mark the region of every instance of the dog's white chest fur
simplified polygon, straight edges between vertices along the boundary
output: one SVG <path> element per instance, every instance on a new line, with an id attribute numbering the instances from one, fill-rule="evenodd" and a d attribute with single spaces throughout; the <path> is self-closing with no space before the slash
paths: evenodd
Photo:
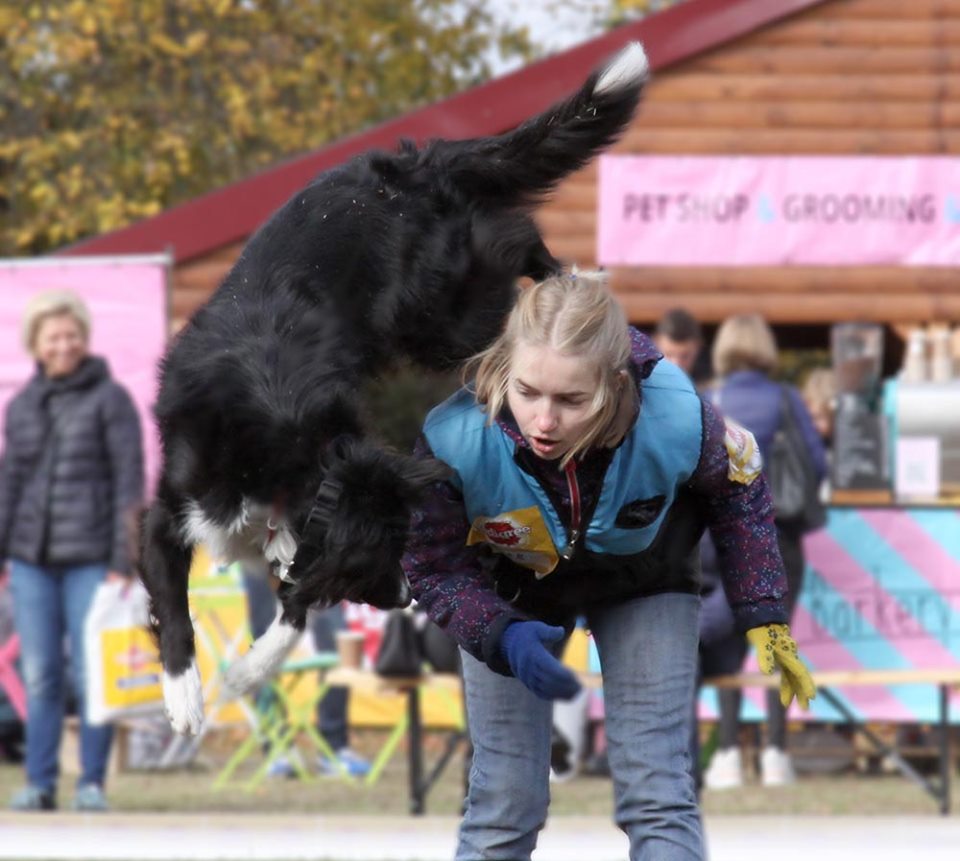
<path id="1" fill-rule="evenodd" d="M 298 544 L 298 538 L 283 515 L 270 506 L 244 499 L 240 510 L 234 520 L 225 525 L 212 521 L 195 500 L 190 500 L 185 508 L 183 532 L 184 539 L 191 544 L 203 543 L 214 558 L 227 562 L 247 560 L 264 560 L 277 564 L 277 575 L 285 580 L 287 571 L 292 565 Z"/>

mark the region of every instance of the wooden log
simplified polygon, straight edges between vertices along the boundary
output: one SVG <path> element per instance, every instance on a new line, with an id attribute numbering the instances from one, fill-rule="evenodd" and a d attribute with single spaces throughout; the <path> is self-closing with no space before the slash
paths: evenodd
<path id="1" fill-rule="evenodd" d="M 655 154 L 867 154 L 936 154 L 960 152 L 960 131 L 949 129 L 880 130 L 866 129 L 751 129 L 749 135 L 741 129 L 644 129 L 635 127 L 629 131 L 616 151 Z"/>
<path id="2" fill-rule="evenodd" d="M 867 295 L 881 301 L 888 294 L 951 294 L 956 292 L 956 269 L 951 267 L 875 266 L 754 266 L 732 267 L 706 266 L 639 266 L 635 267 L 611 267 L 611 278 L 618 291 L 625 293 L 650 293 L 680 291 L 726 294 L 732 293 L 786 295 L 818 295 L 836 292 Z"/>
<path id="3" fill-rule="evenodd" d="M 597 205 L 597 186 L 596 181 L 586 183 L 582 182 L 576 183 L 568 181 L 558 186 L 551 196 L 549 203 L 545 204 L 538 212 L 544 212 L 550 209 L 562 211 L 568 209 L 575 211 L 595 210 Z"/>
<path id="4" fill-rule="evenodd" d="M 201 262 L 192 261 L 177 267 L 174 276 L 175 284 L 189 290 L 203 290 L 210 293 L 218 286 L 233 265 L 233 260 L 222 260 L 203 258 Z"/>
<path id="5" fill-rule="evenodd" d="M 227 261 L 232 266 L 242 251 L 247 241 L 243 241 L 234 243 L 222 247 L 207 255 L 205 259 L 223 261 Z"/>
<path id="6" fill-rule="evenodd" d="M 556 236 L 546 233 L 545 238 L 546 245 L 554 255 L 566 264 L 576 264 L 582 268 L 596 268 L 596 241 L 594 235 L 566 236 Z"/>
<path id="7" fill-rule="evenodd" d="M 757 100 L 749 102 L 719 99 L 715 101 L 649 101 L 643 105 L 630 131 L 634 134 L 665 128 L 695 128 L 699 130 L 710 128 L 889 129 L 925 129 L 938 126 L 960 126 L 960 104 L 949 102 L 919 101 L 912 103 L 865 100 L 857 102 L 820 100 L 801 101 Z"/>
<path id="8" fill-rule="evenodd" d="M 945 73 L 899 74 L 795 74 L 773 77 L 768 75 L 744 73 L 719 75 L 677 71 L 654 76 L 640 114 L 641 119 L 649 106 L 656 103 L 680 101 L 711 102 L 721 99 L 731 101 L 778 101 L 782 103 L 811 100 L 894 103 L 905 102 L 911 103 L 937 101 L 960 98 L 960 75 Z"/>
<path id="9" fill-rule="evenodd" d="M 880 303 L 873 295 L 836 293 L 799 298 L 794 295 L 761 295 L 750 293 L 703 293 L 670 291 L 659 293 L 616 293 L 630 321 L 643 324 L 653 323 L 671 308 L 686 307 L 703 322 L 716 323 L 733 314 L 760 312 L 772 324 L 826 324 L 849 321 L 860 321 L 884 323 L 922 323 L 956 320 L 960 314 L 960 296 L 924 294 L 886 295 Z"/>
<path id="10" fill-rule="evenodd" d="M 572 236 L 594 235 L 597 224 L 596 207 L 577 208 L 549 205 L 541 208 L 535 215 L 535 219 L 541 229 L 552 236 Z"/>
<path id="11" fill-rule="evenodd" d="M 824 19 L 895 19 L 902 20 L 955 18 L 960 16 L 960 0 L 847 0 L 847 2 L 832 2 L 819 4 L 797 17 Z"/>
<path id="12" fill-rule="evenodd" d="M 764 73 L 778 75 L 793 73 L 847 74 L 854 75 L 867 74 L 960 72 L 960 52 L 946 47 L 909 47 L 878 50 L 862 47 L 763 46 L 739 48 L 731 46 L 688 61 L 683 68 L 687 71 L 722 73 Z"/>
<path id="13" fill-rule="evenodd" d="M 737 48 L 754 47 L 762 45 L 826 47 L 839 46 L 850 47 L 859 46 L 882 48 L 960 45 L 960 21 L 933 17 L 905 19 L 874 19 L 824 18 L 804 16 L 769 28 L 762 29 L 738 41 Z"/>
<path id="14" fill-rule="evenodd" d="M 175 282 L 173 288 L 171 298 L 171 315 L 175 318 L 189 318 L 203 304 L 208 300 L 213 291 L 201 288 L 190 288 L 179 285 Z"/>
<path id="15" fill-rule="evenodd" d="M 960 684 L 960 668 L 951 667 L 939 669 L 918 669 L 910 668 L 813 671 L 812 675 L 817 685 L 827 687 L 892 685 L 907 684 L 925 684 L 929 685 L 952 684 Z M 779 687 L 780 680 L 779 674 L 767 675 L 757 672 L 752 672 L 712 677 L 703 684 L 720 688 L 763 687 L 774 688 Z"/>

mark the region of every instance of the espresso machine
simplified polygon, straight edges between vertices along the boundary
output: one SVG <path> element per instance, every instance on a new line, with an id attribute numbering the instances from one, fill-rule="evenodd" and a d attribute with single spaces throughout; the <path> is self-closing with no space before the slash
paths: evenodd
<path id="1" fill-rule="evenodd" d="M 925 329 L 919 327 L 912 329 L 907 340 L 907 351 L 902 369 L 895 379 L 887 381 L 884 391 L 884 409 L 887 415 L 889 434 L 894 451 L 899 439 L 923 437 L 936 440 L 940 460 L 937 466 L 940 482 L 940 502 L 960 497 L 960 381 L 956 374 L 956 364 L 951 348 L 951 332 L 943 324 Z"/>
<path id="2" fill-rule="evenodd" d="M 834 420 L 834 448 L 831 469 L 831 490 L 835 501 L 840 501 L 846 492 L 860 493 L 869 492 L 876 501 L 883 501 L 890 496 L 890 469 L 887 419 L 882 408 L 884 393 L 881 377 L 883 354 L 883 330 L 880 325 L 868 323 L 842 323 L 831 328 L 831 349 L 832 363 L 837 389 L 837 399 Z"/>

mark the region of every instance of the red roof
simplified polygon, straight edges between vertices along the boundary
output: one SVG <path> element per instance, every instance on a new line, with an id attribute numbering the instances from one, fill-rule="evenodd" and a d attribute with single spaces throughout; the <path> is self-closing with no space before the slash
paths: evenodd
<path id="1" fill-rule="evenodd" d="M 663 69 L 825 0 L 691 0 L 617 29 L 558 54 L 434 104 L 421 108 L 192 200 L 124 228 L 86 240 L 57 252 L 72 254 L 140 254 L 170 251 L 178 264 L 248 237 L 271 213 L 320 172 L 372 148 L 392 149 L 402 137 L 417 140 L 440 137 L 459 139 L 496 134 L 549 107 L 577 88 L 586 75 L 628 41 L 640 40 L 647 51 L 652 70 Z"/>

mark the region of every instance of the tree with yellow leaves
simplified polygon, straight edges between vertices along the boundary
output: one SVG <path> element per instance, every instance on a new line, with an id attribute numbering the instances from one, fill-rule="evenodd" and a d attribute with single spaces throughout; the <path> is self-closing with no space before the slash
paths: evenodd
<path id="1" fill-rule="evenodd" d="M 526 36 L 495 24 L 484 10 L 484 0 L 53 0 L 0 0 L 0 256 L 40 254 L 90 235 L 114 229 L 259 170 L 285 156 L 306 151 L 479 82 L 489 75 L 487 60 L 495 49 L 504 57 L 528 54 Z"/>

